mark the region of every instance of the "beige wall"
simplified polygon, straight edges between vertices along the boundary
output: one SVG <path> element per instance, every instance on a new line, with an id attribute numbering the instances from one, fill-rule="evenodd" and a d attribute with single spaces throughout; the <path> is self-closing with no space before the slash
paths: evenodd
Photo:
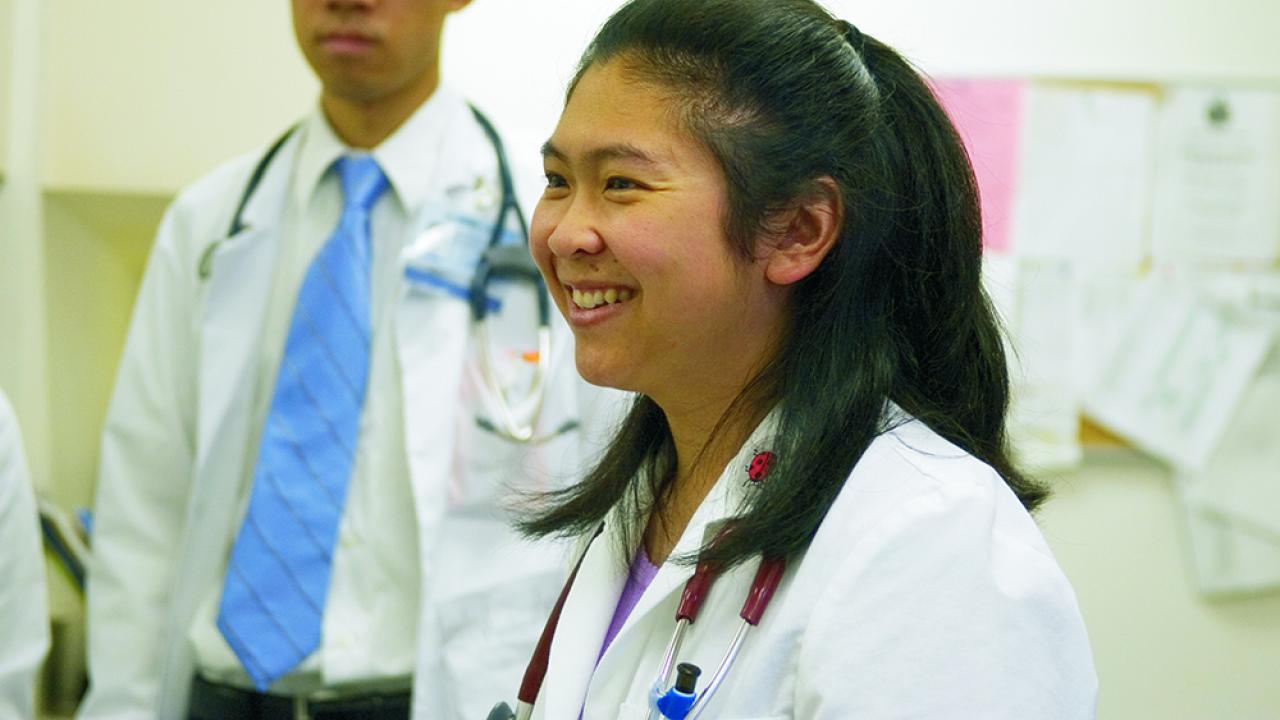
<path id="1" fill-rule="evenodd" d="M 310 106 L 316 88 L 291 43 L 286 3 L 238 0 L 207 3 L 137 0 L 122 4 L 75 0 L 0 0 L 0 73 L 14 83 L 0 99 L 0 162 L 11 177 L 0 191 L 0 382 L 15 396 L 39 478 L 67 506 L 89 501 L 97 434 L 148 238 L 169 195 L 222 159 L 261 145 Z M 1058 481 L 1058 496 L 1041 515 L 1046 534 L 1076 587 L 1091 632 L 1102 684 L 1100 716 L 1104 720 L 1280 717 L 1280 687 L 1270 670 L 1280 666 L 1280 595 L 1209 602 L 1196 597 L 1187 574 L 1168 474 L 1154 463 L 1123 455 L 1099 458 Z M 842 1 L 830 3 L 866 31 L 902 48 L 930 72 L 1146 80 L 1222 79 L 1280 84 L 1280 45 L 1270 37 L 1280 24 L 1280 3 L 1273 0 L 974 0 Z M 447 31 L 445 76 L 494 116 L 528 185 L 538 183 L 536 149 L 556 120 L 564 82 L 582 45 L 618 0 L 476 0 Z M 30 30 L 43 19 L 42 45 L 13 41 L 13 9 L 24 8 L 22 27 Z M 75 613 L 74 598 L 63 593 L 59 613 Z M 38 103 L 33 78 L 44 78 Z"/>
<path id="2" fill-rule="evenodd" d="M 0 71 L 0 183 L 2 183 L 8 154 L 9 122 L 9 109 L 10 102 L 9 87 L 13 64 L 12 51 L 13 0 L 0 0 L 0 48 L 6 48 L 0 56 L 4 61 L 0 68 L 11 68 Z"/>
<path id="3" fill-rule="evenodd" d="M 45 199 L 45 251 L 47 294 L 48 358 L 50 415 L 54 417 L 52 474 L 58 481 L 49 496 L 67 508 L 85 504 L 90 500 L 97 459 L 96 445 L 133 301 L 154 230 L 167 201 L 166 197 L 127 195 L 110 196 L 79 193 L 49 193 Z"/>
<path id="4" fill-rule="evenodd" d="M 216 2 L 174 2 L 170 0 L 130 0 L 125 4 L 87 0 L 42 0 L 45 7 L 46 137 L 43 160 L 46 186 L 57 189 L 133 193 L 170 193 L 233 154 L 249 151 L 289 125 L 311 102 L 317 87 L 292 43 L 288 3 L 281 0 L 220 0 Z"/>
<path id="5" fill-rule="evenodd" d="M 82 0 L 45 0 L 46 139 L 42 158 L 47 186 L 58 189 L 169 193 L 226 157 L 257 147 L 309 106 L 316 87 L 291 41 L 287 3 L 244 0 L 203 3 L 133 0 L 127 8 Z M 827 4 L 871 33 L 899 47 L 930 72 L 1156 80 L 1215 79 L 1275 81 L 1280 75 L 1280 43 L 1270 42 L 1280 8 L 1273 0 L 1222 0 L 1210 4 L 1188 0 L 1091 0 L 859 2 L 840 0 Z M 445 75 L 492 115 L 525 154 L 534 153 L 555 122 L 564 83 L 582 46 L 619 0 L 478 0 L 452 21 L 445 42 Z"/>
<path id="6" fill-rule="evenodd" d="M 0 164 L 5 179 L 0 186 L 0 385 L 11 398 L 24 431 L 27 455 L 36 486 L 47 486 L 50 455 L 50 421 L 47 412 L 47 375 L 43 294 L 44 290 L 41 218 L 42 197 L 39 176 L 38 136 L 39 130 L 39 0 L 0 0 L 0 116 Z"/>
<path id="7" fill-rule="evenodd" d="M 1074 584 L 1089 631 L 1101 685 L 1099 715 L 1100 720 L 1270 720 L 1280 717 L 1280 683 L 1276 683 L 1276 669 L 1280 667 L 1280 594 L 1209 601 L 1198 596 L 1188 572 L 1187 551 L 1181 531 L 1182 517 L 1174 499 L 1170 472 L 1132 452 L 1111 450 L 1088 453 L 1085 467 L 1054 479 L 1055 496 L 1040 514 L 1041 526 L 1062 566 Z"/>

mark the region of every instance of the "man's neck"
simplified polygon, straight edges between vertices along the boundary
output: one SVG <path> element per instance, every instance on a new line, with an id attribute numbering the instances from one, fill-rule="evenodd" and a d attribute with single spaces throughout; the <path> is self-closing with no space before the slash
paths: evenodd
<path id="1" fill-rule="evenodd" d="M 373 149 L 400 127 L 435 91 L 439 83 L 438 74 L 433 74 L 422 81 L 402 90 L 374 100 L 366 101 L 348 98 L 326 91 L 322 92 L 320 104 L 325 116 L 340 139 L 350 147 L 362 149 Z"/>

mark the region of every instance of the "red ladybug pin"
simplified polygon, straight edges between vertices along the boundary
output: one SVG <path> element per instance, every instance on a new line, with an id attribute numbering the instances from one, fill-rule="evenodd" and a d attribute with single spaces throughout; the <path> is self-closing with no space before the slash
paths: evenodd
<path id="1" fill-rule="evenodd" d="M 751 482 L 759 482 L 767 476 L 775 456 L 772 452 L 758 452 L 751 461 L 747 469 L 747 473 L 748 477 Z"/>

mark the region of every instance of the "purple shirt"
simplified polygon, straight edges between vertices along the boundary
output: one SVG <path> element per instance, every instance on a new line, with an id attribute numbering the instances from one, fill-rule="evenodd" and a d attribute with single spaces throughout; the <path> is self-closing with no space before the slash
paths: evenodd
<path id="1" fill-rule="evenodd" d="M 632 562 L 626 583 L 621 594 L 597 659 L 597 663 L 615 638 L 643 594 L 659 571 L 659 567 L 651 563 L 642 544 L 637 550 Z"/>

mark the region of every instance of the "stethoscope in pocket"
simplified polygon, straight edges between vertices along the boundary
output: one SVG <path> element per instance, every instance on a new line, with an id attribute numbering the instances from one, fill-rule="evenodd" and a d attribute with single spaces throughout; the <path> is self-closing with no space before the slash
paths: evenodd
<path id="1" fill-rule="evenodd" d="M 702 669 L 690 663 L 675 664 L 687 630 L 694 623 L 713 584 L 720 574 L 719 568 L 699 559 L 694 573 L 685 584 L 675 615 L 675 626 L 648 698 L 649 710 L 647 719 L 693 720 L 701 715 L 733 666 L 750 630 L 758 625 L 780 583 L 786 568 L 785 558 L 762 558 L 739 613 L 742 622 L 708 683 L 700 693 L 695 688 Z M 499 703 L 489 713 L 486 720 L 529 720 L 547 671 L 551 647 L 564 605 L 586 553 L 584 549 L 568 578 L 548 618 L 523 677 L 517 696 L 517 705 L 514 713 L 506 703 Z M 588 544 L 588 548 L 603 531 L 602 524 Z M 671 684 L 673 665 L 677 673 L 676 682 Z"/>
<path id="2" fill-rule="evenodd" d="M 490 121 L 475 107 L 469 108 L 493 148 L 497 161 L 501 195 L 496 215 L 490 228 L 488 241 L 475 264 L 468 284 L 462 286 L 446 277 L 420 268 L 405 268 L 407 281 L 433 286 L 468 302 L 477 346 L 479 373 L 497 408 L 496 421 L 478 415 L 475 421 L 479 427 L 512 442 L 527 443 L 545 442 L 577 428 L 577 420 L 568 421 L 545 436 L 535 436 L 534 431 L 542 406 L 551 359 L 550 306 L 545 284 L 528 251 L 528 224 L 517 202 L 508 162 L 500 139 Z M 526 284 L 536 296 L 537 349 L 530 356 L 534 368 L 523 399 L 514 398 L 497 376 L 492 340 L 488 326 L 489 317 L 501 310 L 501 304 L 489 293 L 493 280 Z M 232 237 L 245 230 L 244 212 L 275 157 L 299 127 L 293 126 L 274 142 L 255 166 L 240 197 L 226 236 Z M 216 241 L 202 253 L 197 269 L 200 280 L 206 279 L 211 271 Z M 517 242 L 502 243 L 508 221 L 513 213 L 520 234 Z"/>

